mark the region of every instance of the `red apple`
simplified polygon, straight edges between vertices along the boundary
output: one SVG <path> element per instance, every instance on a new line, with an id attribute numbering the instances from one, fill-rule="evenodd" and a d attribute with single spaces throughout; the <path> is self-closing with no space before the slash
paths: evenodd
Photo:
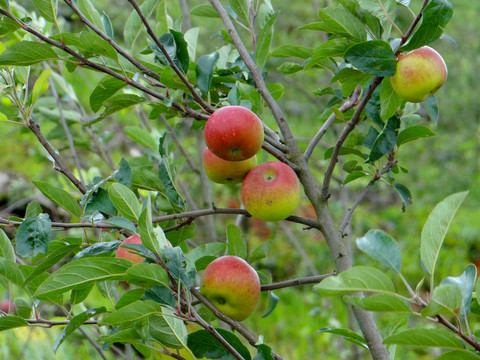
<path id="1" fill-rule="evenodd" d="M 299 205 L 301 197 L 301 186 L 296 174 L 289 166 L 281 162 L 275 161 L 271 161 L 258 165 L 247 174 L 242 184 L 241 191 L 241 195 L 242 201 L 247 211 L 255 218 L 265 221 L 277 221 L 282 220 L 293 214 Z"/>
<path id="2" fill-rule="evenodd" d="M 213 153 L 224 160 L 235 161 L 239 161 L 248 159 L 254 156 L 260 149 L 264 141 L 263 125 L 259 118 L 250 110 L 241 106 L 226 106 L 219 109 L 212 114 L 207 121 L 205 126 L 204 135 L 207 146 Z"/>
<path id="3" fill-rule="evenodd" d="M 404 100 L 414 103 L 422 102 L 435 93 L 445 82 L 448 74 L 446 65 L 440 54 L 428 46 L 424 46 L 400 56 L 397 61 L 396 72 L 390 79 L 391 84 L 395 92 Z"/>
<path id="4" fill-rule="evenodd" d="M 5 313 L 11 313 L 11 314 L 15 313 L 15 306 L 13 301 L 10 301 L 6 299 L 5 299 L 0 302 L 0 311 L 4 312 Z"/>
<path id="5" fill-rule="evenodd" d="M 126 260 L 130 261 L 135 264 L 141 263 L 145 258 L 135 253 L 131 252 L 131 250 L 121 246 L 123 245 L 134 244 L 142 244 L 139 234 L 135 234 L 131 236 L 122 241 L 121 245 L 117 248 L 116 255 L 114 255 L 118 258 L 122 258 Z"/>
<path id="6" fill-rule="evenodd" d="M 218 258 L 211 262 L 204 271 L 202 276 L 200 289 L 201 293 L 221 311 L 226 315 L 236 320 L 241 321 L 247 318 L 254 310 L 257 304 L 260 294 L 260 283 L 259 278 L 256 272 L 246 261 L 239 257 L 235 256 L 227 255 Z"/>
<path id="7" fill-rule="evenodd" d="M 215 155 L 207 148 L 206 148 L 203 155 L 203 163 L 206 174 L 213 182 L 223 184 L 236 184 L 241 183 L 249 171 L 257 165 L 257 161 L 256 156 L 242 161 L 231 161 L 225 160 Z"/>

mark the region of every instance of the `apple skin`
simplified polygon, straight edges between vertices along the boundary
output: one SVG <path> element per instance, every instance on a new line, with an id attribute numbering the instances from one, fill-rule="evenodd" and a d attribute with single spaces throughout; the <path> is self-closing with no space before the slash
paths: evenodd
<path id="1" fill-rule="evenodd" d="M 116 252 L 115 257 L 122 258 L 131 262 L 135 264 L 139 264 L 145 260 L 145 258 L 137 254 L 132 252 L 128 249 L 121 245 L 136 244 L 142 244 L 141 237 L 137 234 L 135 234 L 122 241 Z M 167 246 L 172 247 L 171 243 L 167 239 Z"/>
<path id="2" fill-rule="evenodd" d="M 248 159 L 254 156 L 260 149 L 263 143 L 264 138 L 263 125 L 259 118 L 250 110 L 241 106 L 225 106 L 215 111 L 209 118 L 206 123 L 204 131 L 204 136 L 207 147 L 216 155 L 224 160 L 235 161 L 239 161 Z"/>
<path id="3" fill-rule="evenodd" d="M 242 321 L 251 315 L 255 308 L 258 302 L 260 294 L 260 282 L 257 272 L 246 261 L 239 257 L 231 255 L 225 255 L 216 259 L 209 264 L 204 271 L 201 279 L 200 292 L 222 312 L 226 315 L 238 321 Z"/>
<path id="4" fill-rule="evenodd" d="M 237 184 L 241 183 L 249 171 L 257 165 L 257 160 L 256 156 L 242 161 L 231 161 L 225 160 L 215 155 L 207 148 L 206 148 L 203 155 L 203 163 L 205 171 L 210 180 L 216 183 L 225 184 Z"/>
<path id="5" fill-rule="evenodd" d="M 448 73 L 446 65 L 443 59 L 439 53 L 428 46 L 424 46 L 400 56 L 397 61 L 395 76 L 390 77 L 391 84 L 395 92 L 403 99 L 409 102 L 416 103 L 422 102 L 435 93 L 443 85 L 447 78 Z"/>
<path id="6" fill-rule="evenodd" d="M 247 211 L 255 218 L 265 221 L 279 221 L 284 219 L 293 214 L 299 205 L 301 198 L 301 186 L 297 176 L 293 170 L 287 165 L 278 161 L 271 161 L 258 165 L 247 174 L 242 184 L 241 191 L 241 199 Z"/>
<path id="7" fill-rule="evenodd" d="M 4 312 L 5 313 L 10 313 L 14 314 L 16 310 L 15 307 L 14 302 L 12 301 L 10 302 L 9 300 L 5 299 L 0 302 L 0 311 Z"/>

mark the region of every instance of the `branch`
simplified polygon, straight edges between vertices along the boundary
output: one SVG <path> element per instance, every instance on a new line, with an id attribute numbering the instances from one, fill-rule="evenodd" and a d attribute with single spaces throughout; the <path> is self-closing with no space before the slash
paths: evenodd
<path id="1" fill-rule="evenodd" d="M 312 155 L 313 151 L 324 135 L 327 131 L 330 126 L 332 125 L 336 118 L 336 114 L 337 113 L 333 112 L 323 125 L 315 136 L 311 141 L 306 150 L 304 155 L 307 161 L 310 157 Z M 350 97 L 346 99 L 343 105 L 338 109 L 343 113 L 344 113 L 356 106 L 358 102 L 358 97 L 360 93 L 360 89 L 361 88 L 357 87 Z"/>
<path id="2" fill-rule="evenodd" d="M 197 92 L 194 87 L 185 76 L 172 59 L 162 43 L 160 42 L 141 10 L 136 0 L 128 0 L 139 16 L 146 29 L 148 34 L 159 48 L 167 60 L 171 67 L 181 80 L 187 87 L 195 100 L 206 112 L 210 114 L 214 112 L 214 108 L 203 100 L 203 99 Z"/>
<path id="3" fill-rule="evenodd" d="M 398 46 L 398 50 L 396 51 L 396 55 L 400 54 L 400 49 L 408 40 L 410 38 L 423 15 L 423 11 L 430 1 L 431 0 L 425 0 L 419 12 L 411 24 L 404 36 L 402 36 L 402 40 Z"/>
<path id="4" fill-rule="evenodd" d="M 303 285 L 311 284 L 315 284 L 319 283 L 328 277 L 337 275 L 335 273 L 329 273 L 331 274 L 318 275 L 307 277 L 289 280 L 284 281 L 270 284 L 262 285 L 261 287 L 261 291 L 269 291 L 289 287 Z"/>
<path id="5" fill-rule="evenodd" d="M 324 178 L 323 185 L 321 193 L 321 197 L 323 201 L 327 200 L 329 196 L 329 187 L 330 183 L 333 173 L 335 167 L 338 160 L 339 153 L 342 146 L 347 137 L 354 129 L 360 120 L 361 114 L 371 97 L 375 89 L 379 86 L 383 79 L 383 77 L 374 77 L 371 84 L 366 93 L 363 97 L 354 114 L 351 119 L 346 125 L 344 129 L 338 139 L 333 151 L 331 159 Z"/>
<path id="6" fill-rule="evenodd" d="M 31 325 L 42 325 L 45 327 L 49 328 L 55 326 L 64 326 L 69 324 L 71 320 L 56 321 L 48 320 L 39 318 L 37 319 L 25 319 L 26 322 Z M 97 325 L 99 321 L 92 320 L 88 320 L 83 323 L 83 325 Z"/>

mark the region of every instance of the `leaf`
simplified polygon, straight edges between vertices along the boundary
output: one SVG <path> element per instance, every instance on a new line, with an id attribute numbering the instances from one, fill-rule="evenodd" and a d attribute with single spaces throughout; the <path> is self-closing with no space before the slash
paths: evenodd
<path id="1" fill-rule="evenodd" d="M 189 64 L 189 59 L 190 59 L 188 51 L 188 45 L 184 38 L 183 33 L 175 31 L 170 28 L 170 32 L 173 36 L 175 41 L 176 47 L 176 58 L 178 61 L 180 70 L 185 74 L 188 72 Z"/>
<path id="2" fill-rule="evenodd" d="M 268 299 L 269 299 L 267 308 L 266 312 L 262 315 L 262 318 L 265 318 L 269 316 L 275 309 L 280 299 L 280 297 L 276 295 L 273 291 L 269 291 L 268 294 Z"/>
<path id="3" fill-rule="evenodd" d="M 142 320 L 143 319 L 157 314 L 162 313 L 162 308 L 159 304 L 155 302 L 150 300 L 144 301 L 137 301 L 133 303 L 129 304 L 106 316 L 98 323 L 101 325 L 109 324 L 115 326 L 130 322 Z"/>
<path id="4" fill-rule="evenodd" d="M 46 254 L 50 240 L 51 228 L 51 223 L 48 214 L 41 214 L 38 216 L 25 219 L 19 227 L 16 233 L 16 253 L 21 256 L 26 257 L 33 255 L 34 256 L 40 253 Z"/>
<path id="5" fill-rule="evenodd" d="M 102 18 L 102 22 L 105 28 L 105 33 L 107 36 L 109 38 L 113 40 L 114 40 L 114 32 L 113 25 L 110 19 L 106 13 L 104 11 L 101 17 Z"/>
<path id="6" fill-rule="evenodd" d="M 447 315 L 452 316 L 460 312 L 461 304 L 462 306 L 462 294 L 459 287 L 455 285 L 450 284 L 438 285 L 434 290 L 433 295 L 427 307 L 423 308 L 421 312 L 423 317 L 438 315 Z"/>
<path id="7" fill-rule="evenodd" d="M 1 16 L 3 17 L 0 17 L 0 36 L 3 36 L 17 30 L 21 27 L 18 23 L 11 19 L 5 16 Z M 2 45 L 0 45 L 0 55 L 5 49 L 5 48 L 2 43 Z"/>
<path id="8" fill-rule="evenodd" d="M 77 260 L 87 255 L 88 256 L 93 256 L 103 254 L 110 253 L 114 251 L 118 248 L 122 241 L 118 240 L 114 240 L 112 241 L 104 242 L 100 242 L 93 244 L 76 254 L 72 260 Z"/>
<path id="9" fill-rule="evenodd" d="M 132 171 L 130 166 L 128 162 L 123 158 L 120 161 L 119 166 L 119 170 L 114 171 L 112 175 L 113 177 L 117 182 L 122 184 L 128 187 L 130 187 L 132 183 Z"/>
<path id="10" fill-rule="evenodd" d="M 16 316 L 0 316 L 0 331 L 3 331 L 19 327 L 28 326 L 28 324 L 23 318 Z"/>
<path id="11" fill-rule="evenodd" d="M 125 126 L 124 129 L 125 134 L 129 137 L 134 141 L 147 149 L 150 149 L 156 151 L 157 147 L 157 141 L 150 132 L 141 128 L 137 126 Z"/>
<path id="12" fill-rule="evenodd" d="M 416 346 L 423 348 L 426 347 L 436 347 L 456 349 L 463 349 L 463 344 L 453 333 L 443 329 L 431 328 L 415 328 L 392 334 L 384 338 L 383 341 L 384 344 L 392 344 Z"/>
<path id="13" fill-rule="evenodd" d="M 122 295 L 115 305 L 115 309 L 118 310 L 123 307 L 125 306 L 141 300 L 145 293 L 145 289 L 137 288 L 128 291 Z"/>
<path id="14" fill-rule="evenodd" d="M 435 360 L 478 360 L 480 359 L 480 355 L 478 355 L 469 351 L 457 350 L 453 351 L 451 351 L 444 353 L 438 357 L 435 358 Z"/>
<path id="15" fill-rule="evenodd" d="M 267 240 L 254 249 L 249 255 L 248 259 L 250 264 L 251 263 L 266 258 L 267 254 L 270 244 Z"/>
<path id="16" fill-rule="evenodd" d="M 174 297 L 170 288 L 163 286 L 155 286 L 150 289 L 144 291 L 144 295 L 141 300 L 151 300 L 156 302 L 162 305 L 166 305 L 168 306 L 175 307 L 177 302 L 176 298 Z"/>
<path id="17" fill-rule="evenodd" d="M 93 283 L 101 281 L 112 280 L 127 280 L 126 270 L 133 264 L 126 260 L 117 258 L 97 257 L 84 258 L 68 263 L 55 272 L 44 282 L 38 288 L 34 295 L 37 298 L 41 299 L 53 295 L 63 293 L 74 288 L 80 288 L 88 286 Z"/>
<path id="18" fill-rule="evenodd" d="M 138 14 L 136 10 L 132 10 L 125 24 L 124 31 L 124 40 L 126 44 L 130 46 L 130 50 L 134 48 L 136 41 L 144 29 L 145 29 L 143 23 Z M 146 19 L 153 14 L 156 8 L 160 2 L 156 0 L 145 0 L 140 6 L 140 10 L 144 15 Z"/>
<path id="19" fill-rule="evenodd" d="M 109 75 L 100 80 L 90 96 L 89 100 L 91 109 L 95 112 L 99 111 L 102 105 L 119 90 L 128 84 L 124 81 L 120 80 Z"/>
<path id="20" fill-rule="evenodd" d="M 143 244 L 146 248 L 154 253 L 158 254 L 162 254 L 163 247 L 159 240 L 155 231 L 152 224 L 151 201 L 149 196 L 147 204 L 141 214 L 138 222 L 138 226 L 141 239 Z"/>
<path id="21" fill-rule="evenodd" d="M 362 9 L 364 9 L 372 15 L 382 21 L 386 21 L 395 17 L 395 11 L 397 7 L 395 0 L 359 0 L 359 4 Z"/>
<path id="22" fill-rule="evenodd" d="M 237 15 L 248 22 L 249 22 L 249 8 L 246 0 L 229 0 L 228 2 L 231 7 Z"/>
<path id="23" fill-rule="evenodd" d="M 319 10 L 319 16 L 323 21 L 316 30 L 349 37 L 357 41 L 365 41 L 367 36 L 365 28 L 361 21 L 345 9 L 341 8 L 336 8 L 329 7 Z"/>
<path id="24" fill-rule="evenodd" d="M 106 307 L 99 307 L 101 308 L 89 309 L 73 317 L 58 336 L 55 341 L 53 346 L 53 350 L 55 354 L 60 346 L 68 336 L 85 323 L 84 322 L 97 315 L 106 311 Z"/>
<path id="25" fill-rule="evenodd" d="M 216 64 L 219 58 L 219 54 L 217 50 L 215 52 L 208 55 L 203 55 L 198 61 L 196 67 L 196 74 L 197 82 L 198 86 L 203 94 L 207 94 L 210 88 Z"/>
<path id="26" fill-rule="evenodd" d="M 57 60 L 59 57 L 52 47 L 44 43 L 33 41 L 20 41 L 7 48 L 0 56 L 0 65 L 9 65 L 26 66 L 49 60 Z"/>
<path id="27" fill-rule="evenodd" d="M 278 13 L 269 16 L 268 19 L 257 37 L 257 51 L 255 55 L 255 61 L 259 69 L 263 69 L 264 65 L 265 65 L 269 55 L 273 34 L 273 25 L 278 15 Z"/>
<path id="28" fill-rule="evenodd" d="M 201 260 L 206 258 L 210 260 L 209 262 L 213 260 L 217 255 L 224 252 L 226 248 L 226 244 L 219 242 L 210 243 L 201 245 L 196 247 L 189 251 L 186 255 L 187 260 L 195 265 L 198 271 L 205 269 L 208 264 L 203 262 Z"/>
<path id="29" fill-rule="evenodd" d="M 453 7 L 449 0 L 433 0 L 425 7 L 422 18 L 422 22 L 407 44 L 400 49 L 403 51 L 409 51 L 431 43 L 440 38 L 443 33 L 443 30 L 451 19 L 453 14 Z"/>
<path id="30" fill-rule="evenodd" d="M 200 330 L 189 334 L 187 344 L 193 353 L 195 357 L 212 359 L 221 358 L 230 354 L 226 348 L 211 334 L 205 330 Z M 217 328 L 216 329 L 220 334 L 232 347 L 236 349 L 245 360 L 250 360 L 251 356 L 248 350 L 236 336 L 236 335 L 226 330 Z"/>
<path id="31" fill-rule="evenodd" d="M 205 17 L 218 18 L 219 16 L 215 9 L 209 4 L 199 4 L 191 9 L 190 14 L 193 16 Z"/>
<path id="32" fill-rule="evenodd" d="M 0 258 L 0 276 L 13 283 L 22 287 L 24 282 L 24 277 L 21 270 L 20 271 L 19 265 L 12 261 L 5 258 Z"/>
<path id="33" fill-rule="evenodd" d="M 352 45 L 345 53 L 345 59 L 358 69 L 367 74 L 382 77 L 394 76 L 396 68 L 396 57 L 389 44 L 380 40 L 374 40 L 372 41 L 367 41 Z"/>
<path id="34" fill-rule="evenodd" d="M 348 296 L 344 297 L 344 300 L 352 305 L 369 311 L 384 312 L 402 312 L 411 313 L 412 311 L 404 301 L 395 296 L 387 294 L 376 294 L 378 295 L 364 296 L 366 297 L 352 296 Z"/>
<path id="35" fill-rule="evenodd" d="M 433 120 L 435 125 L 439 124 L 438 123 L 439 113 L 439 108 L 437 100 L 434 94 L 424 101 L 424 105 L 425 105 L 430 118 Z"/>
<path id="36" fill-rule="evenodd" d="M 51 68 L 46 68 L 46 69 L 42 71 L 42 72 L 35 82 L 34 86 L 32 90 L 31 99 L 30 104 L 34 105 L 39 97 L 47 91 L 49 84 L 48 80 L 49 80 L 51 73 Z"/>
<path id="37" fill-rule="evenodd" d="M 368 176 L 363 172 L 359 171 L 355 171 L 357 172 L 348 173 L 343 182 L 343 185 L 349 184 L 348 183 L 360 178 L 363 177 Z"/>
<path id="38" fill-rule="evenodd" d="M 149 318 L 149 332 L 152 337 L 161 344 L 176 349 L 187 348 L 187 341 L 188 333 L 184 321 L 174 316 L 173 312 L 167 308 L 163 308 L 162 314 L 155 315 Z"/>
<path id="39" fill-rule="evenodd" d="M 395 190 L 400 197 L 402 201 L 402 211 L 405 211 L 406 206 L 412 204 L 412 195 L 409 189 L 404 185 L 399 183 L 394 183 L 393 186 Z"/>
<path id="40" fill-rule="evenodd" d="M 10 261 L 15 262 L 15 255 L 12 243 L 4 231 L 0 228 L 0 258 L 4 258 Z"/>
<path id="41" fill-rule="evenodd" d="M 387 122 L 382 132 L 378 135 L 373 144 L 369 157 L 365 162 L 373 162 L 379 159 L 383 156 L 387 154 L 394 149 L 397 141 L 397 136 L 398 130 L 400 126 L 400 119 L 396 117 L 391 117 Z"/>
<path id="42" fill-rule="evenodd" d="M 477 276 L 477 269 L 474 264 L 469 264 L 464 272 L 460 276 L 456 277 L 448 277 L 442 280 L 440 284 L 451 284 L 457 286 L 461 290 L 462 298 L 461 315 L 466 317 L 469 313 L 472 299 L 472 295 L 474 290 Z"/>
<path id="43" fill-rule="evenodd" d="M 115 206 L 111 200 L 108 193 L 104 188 L 98 187 L 97 189 L 93 189 L 88 192 L 84 196 L 88 197 L 89 193 L 93 194 L 89 198 L 87 203 L 85 206 L 85 214 L 92 214 L 96 211 L 110 215 L 114 215 L 118 212 Z"/>
<path id="44" fill-rule="evenodd" d="M 340 328 L 334 329 L 326 328 L 322 328 L 317 331 L 324 333 L 329 333 L 337 335 L 343 336 L 343 338 L 353 343 L 361 346 L 367 349 L 368 349 L 368 346 L 365 339 L 361 336 L 353 331 L 349 329 L 344 329 Z"/>
<path id="45" fill-rule="evenodd" d="M 91 1 L 89 0 L 77 0 L 77 6 L 81 13 L 101 30 L 103 31 L 105 30 L 103 24 L 103 22 L 99 13 L 93 5 Z"/>
<path id="46" fill-rule="evenodd" d="M 103 104 L 105 108 L 103 112 L 97 118 L 86 123 L 84 126 L 90 126 L 97 123 L 116 112 L 126 108 L 128 108 L 134 105 L 139 104 L 145 101 L 145 98 L 139 96 L 134 94 L 121 94 L 110 97 L 107 101 Z"/>
<path id="47" fill-rule="evenodd" d="M 82 210 L 78 203 L 72 195 L 66 191 L 62 189 L 52 185 L 46 182 L 40 181 L 33 181 L 34 185 L 49 199 L 54 203 L 64 209 L 71 214 L 80 217 L 82 214 Z"/>
<path id="48" fill-rule="evenodd" d="M 423 266 L 427 273 L 433 277 L 437 260 L 445 237 L 449 227 L 458 209 L 469 192 L 460 192 L 447 197 L 434 208 L 424 225 L 421 235 L 421 248 L 420 246 L 421 259 Z"/>
<path id="49" fill-rule="evenodd" d="M 344 155 L 348 155 L 352 154 L 357 156 L 361 158 L 363 160 L 365 160 L 365 155 L 360 151 L 356 149 L 352 148 L 345 147 L 341 147 L 339 153 L 340 156 Z M 324 154 L 324 159 L 326 160 L 330 159 L 333 153 L 334 148 L 332 147 L 326 150 Z"/>
<path id="50" fill-rule="evenodd" d="M 393 89 L 390 81 L 383 81 L 381 89 L 379 96 L 380 96 L 381 109 L 380 114 L 382 120 L 386 120 L 390 118 L 395 115 L 397 111 L 403 102 L 403 101 L 397 94 Z"/>
<path id="51" fill-rule="evenodd" d="M 327 58 L 332 57 L 343 56 L 349 45 L 345 38 L 332 38 L 322 44 L 314 49 L 311 60 L 306 64 L 305 69 L 309 69 L 316 65 Z"/>
<path id="52" fill-rule="evenodd" d="M 274 359 L 271 353 L 272 353 L 272 349 L 268 346 L 264 344 L 259 344 L 255 347 L 257 347 L 257 355 L 252 359 L 255 360 L 274 360 Z"/>
<path id="53" fill-rule="evenodd" d="M 139 202 L 135 194 L 127 187 L 119 183 L 114 183 L 109 187 L 108 192 L 109 196 L 119 213 L 127 219 L 131 221 L 138 221 L 141 211 Z"/>
<path id="54" fill-rule="evenodd" d="M 401 145 L 406 143 L 420 138 L 424 138 L 436 135 L 428 127 L 419 125 L 415 125 L 407 128 L 401 131 L 398 136 L 397 141 L 397 146 L 400 147 Z"/>
<path id="55" fill-rule="evenodd" d="M 247 251 L 247 244 L 245 239 L 240 228 L 233 224 L 228 224 L 226 233 L 227 237 L 227 255 L 235 255 L 242 258 L 242 259 L 246 259 L 248 254 Z"/>
<path id="56" fill-rule="evenodd" d="M 154 286 L 169 286 L 169 280 L 168 275 L 164 269 L 160 265 L 156 264 L 141 263 L 131 267 L 127 271 L 128 278 L 128 282 L 142 287 L 150 288 Z"/>
<path id="57" fill-rule="evenodd" d="M 124 218 L 118 217 L 112 217 L 107 219 L 104 223 L 125 229 L 133 233 L 137 232 L 136 231 L 136 228 L 134 224 L 130 221 Z"/>
<path id="58" fill-rule="evenodd" d="M 372 292 L 387 294 L 393 294 L 395 290 L 392 282 L 384 272 L 375 268 L 364 266 L 356 266 L 335 276 L 329 277 L 325 279 L 315 287 L 321 293 L 319 294 L 326 296 L 333 296 L 353 293 L 361 291 Z"/>
<path id="59" fill-rule="evenodd" d="M 297 45 L 293 45 L 287 44 L 288 45 L 283 45 L 273 50 L 271 54 L 272 57 L 298 57 L 303 59 L 307 59 L 311 57 L 313 53 L 313 49 L 302 46 Z"/>
<path id="60" fill-rule="evenodd" d="M 400 272 L 402 261 L 402 256 L 400 248 L 397 242 L 387 233 L 381 230 L 369 230 L 364 237 L 356 239 L 356 244 L 359 249 L 369 255 L 373 258 L 381 262 L 396 272 Z"/>

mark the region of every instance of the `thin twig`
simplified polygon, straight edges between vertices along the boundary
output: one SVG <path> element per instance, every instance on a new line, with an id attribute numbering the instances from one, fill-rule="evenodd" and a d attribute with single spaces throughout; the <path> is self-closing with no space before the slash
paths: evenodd
<path id="1" fill-rule="evenodd" d="M 397 56 L 400 52 L 400 48 L 406 43 L 413 33 L 415 29 L 423 15 L 424 10 L 430 1 L 431 0 L 425 0 L 419 12 L 411 24 L 409 28 L 405 34 L 402 38 L 400 43 L 396 52 Z"/>
<path id="2" fill-rule="evenodd" d="M 263 285 L 261 287 L 261 291 L 269 291 L 289 287 L 302 285 L 315 284 L 319 283 L 328 277 L 335 276 L 337 273 L 330 273 L 328 274 L 318 275 L 295 279 Z"/>

